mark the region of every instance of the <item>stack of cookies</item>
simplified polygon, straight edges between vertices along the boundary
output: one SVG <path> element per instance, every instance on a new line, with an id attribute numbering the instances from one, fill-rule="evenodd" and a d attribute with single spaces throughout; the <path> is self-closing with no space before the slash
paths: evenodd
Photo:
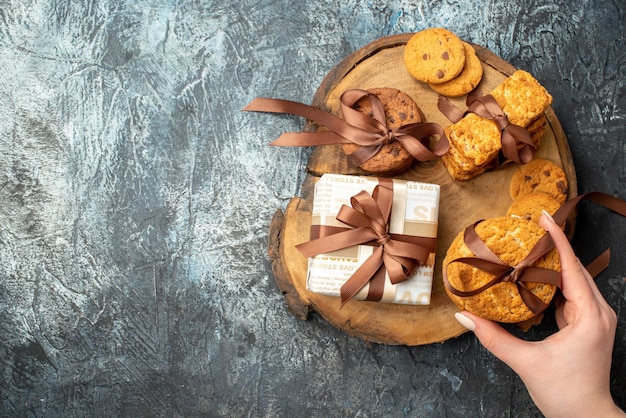
<path id="1" fill-rule="evenodd" d="M 536 223 L 527 219 L 502 216 L 485 220 L 476 225 L 474 230 L 480 239 L 492 253 L 508 265 L 515 266 L 528 256 L 532 248 L 547 233 Z M 495 321 L 506 323 L 520 323 L 538 316 L 524 302 L 515 283 L 508 281 L 502 281 L 472 296 L 459 296 L 450 291 L 446 285 L 446 292 L 454 304 L 462 310 L 467 310 L 479 316 Z M 452 242 L 443 261 L 444 274 L 449 284 L 460 291 L 468 292 L 488 285 L 495 277 L 491 274 L 465 263 L 452 261 L 461 258 L 474 258 L 474 254 L 465 243 L 463 230 Z M 523 285 L 545 304 L 549 304 L 556 292 L 557 286 L 547 283 L 527 282 Z M 554 248 L 537 260 L 532 266 L 558 271 L 561 269 L 558 251 Z"/>
<path id="2" fill-rule="evenodd" d="M 450 143 L 450 151 L 440 159 L 452 177 L 458 180 L 468 180 L 496 166 L 502 149 L 501 140 L 501 133 L 495 121 L 483 118 L 473 113 L 469 113 L 460 120 L 443 129 Z M 490 93 L 501 107 L 503 112 L 511 123 L 526 128 L 534 142 L 535 148 L 539 147 L 539 141 L 545 132 L 546 119 L 543 112 L 552 104 L 552 97 L 540 83 L 528 72 L 521 70 L 517 70 Z"/>
<path id="3" fill-rule="evenodd" d="M 393 130 L 409 124 L 423 122 L 424 118 L 422 111 L 412 98 L 405 93 L 395 88 L 373 88 L 366 91 L 377 96 L 383 106 L 388 129 Z M 409 168 L 414 160 L 414 158 L 399 141 L 392 141 L 383 145 L 379 151 L 371 158 L 360 165 L 361 169 L 370 173 L 383 174 L 392 174 L 401 172 Z M 368 116 L 373 116 L 372 104 L 364 98 L 354 105 L 354 109 Z M 345 154 L 349 156 L 360 148 L 358 144 L 347 143 L 342 145 Z"/>
<path id="4" fill-rule="evenodd" d="M 475 226 L 475 232 L 487 247 L 505 263 L 514 266 L 526 257 L 537 242 L 546 233 L 537 223 L 543 209 L 553 215 L 567 199 L 568 187 L 566 175 L 561 167 L 546 159 L 534 159 L 527 164 L 522 165 L 514 172 L 509 185 L 509 190 L 512 201 L 506 215 L 485 220 Z M 533 312 L 523 301 L 515 284 L 510 282 L 502 282 L 471 296 L 460 296 L 454 293 L 446 286 L 446 292 L 452 301 L 461 309 L 498 322 L 517 323 L 524 330 L 541 320 L 541 316 Z M 466 292 L 478 289 L 493 280 L 494 276 L 470 265 L 452 261 L 459 258 L 475 256 L 465 242 L 465 231 L 461 231 L 452 242 L 443 261 L 444 276 L 450 285 L 460 291 Z M 523 284 L 545 304 L 549 304 L 557 289 L 553 284 L 528 282 Z M 532 265 L 560 272 L 560 260 L 554 248 Z"/>
<path id="5" fill-rule="evenodd" d="M 409 73 L 417 80 L 427 84 L 436 92 L 442 95 L 453 97 L 463 96 L 476 88 L 482 79 L 483 73 L 482 64 L 473 47 L 459 38 L 452 32 L 443 28 L 430 28 L 415 33 L 407 43 L 404 54 L 404 63 Z"/>

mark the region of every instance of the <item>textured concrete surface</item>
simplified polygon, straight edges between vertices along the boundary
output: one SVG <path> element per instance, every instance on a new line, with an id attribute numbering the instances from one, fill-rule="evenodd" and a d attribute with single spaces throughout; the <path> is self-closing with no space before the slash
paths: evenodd
<path id="1" fill-rule="evenodd" d="M 277 116 L 265 125 L 239 110 L 256 96 L 274 96 L 308 103 L 325 74 L 346 55 L 382 36 L 445 25 L 467 40 L 487 47 L 517 67 L 531 71 L 554 94 L 554 108 L 569 139 L 577 171 L 579 192 L 598 190 L 626 199 L 626 63 L 624 3 L 620 0 L 444 1 L 363 0 L 253 1 L 120 0 L 116 1 L 2 0 L 0 12 L 0 416 L 327 416 L 540 417 L 519 378 L 468 334 L 442 344 L 419 347 L 370 345 L 342 333 L 316 317 L 304 322 L 289 313 L 274 283 L 266 253 L 269 221 L 298 192 L 309 150 L 271 148 L 266 145 L 283 131 L 300 129 L 301 119 Z M 609 245 L 613 250 L 612 264 L 598 279 L 599 287 L 619 315 L 611 388 L 619 404 L 626 408 L 626 220 L 598 206 L 582 204 L 574 244 L 581 259 L 588 261 Z M 555 330 L 550 314 L 544 324 L 525 336 L 532 339 L 543 338 Z"/>

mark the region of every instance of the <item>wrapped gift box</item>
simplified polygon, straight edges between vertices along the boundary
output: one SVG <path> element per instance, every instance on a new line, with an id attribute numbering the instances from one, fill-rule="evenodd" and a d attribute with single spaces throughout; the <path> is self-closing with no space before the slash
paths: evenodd
<path id="1" fill-rule="evenodd" d="M 387 274 L 381 302 L 418 305 L 428 305 L 430 301 L 434 268 L 440 189 L 438 185 L 394 179 L 384 179 L 393 182 L 393 200 L 389 225 L 389 234 L 427 238 L 430 254 L 426 263 L 420 266 L 403 282 L 392 284 Z M 350 205 L 350 198 L 360 192 L 365 191 L 371 194 L 380 181 L 379 178 L 330 174 L 324 174 L 316 184 L 312 212 L 311 239 L 330 234 L 335 230 L 350 227 L 335 218 L 342 205 Z M 357 245 L 310 257 L 308 261 L 307 289 L 313 292 L 333 296 L 339 296 L 341 287 L 374 251 L 374 245 Z M 358 300 L 367 300 L 369 284 L 353 297 Z"/>

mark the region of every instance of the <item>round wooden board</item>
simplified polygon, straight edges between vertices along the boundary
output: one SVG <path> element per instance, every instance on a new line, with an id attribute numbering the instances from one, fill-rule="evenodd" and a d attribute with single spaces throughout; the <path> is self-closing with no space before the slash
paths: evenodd
<path id="1" fill-rule="evenodd" d="M 411 169 L 396 176 L 403 179 L 437 184 L 441 186 L 438 239 L 431 303 L 429 306 L 411 306 L 352 300 L 341 309 L 339 298 L 316 294 L 306 290 L 307 260 L 295 249 L 295 245 L 308 241 L 314 184 L 322 173 L 372 175 L 349 166 L 340 145 L 317 146 L 308 163 L 308 174 L 302 186 L 302 196 L 292 198 L 284 213 L 277 211 L 270 228 L 269 252 L 276 281 L 290 309 L 304 320 L 313 310 L 332 324 L 350 334 L 372 342 L 388 344 L 419 345 L 445 341 L 466 331 L 453 317 L 458 310 L 445 293 L 442 282 L 441 263 L 450 244 L 456 235 L 467 226 L 477 220 L 505 215 L 511 201 L 508 191 L 510 177 L 519 166 L 509 164 L 465 182 L 454 181 L 441 163 L 414 163 Z M 451 124 L 439 111 L 436 105 L 438 95 L 426 85 L 413 79 L 405 69 L 402 56 L 405 44 L 412 34 L 405 34 L 380 39 L 347 57 L 328 74 L 317 91 L 312 104 L 339 115 L 339 97 L 347 89 L 355 88 L 394 87 L 410 95 L 421 108 L 427 120 L 446 126 Z M 567 139 L 553 110 L 549 108 L 545 113 L 547 120 L 546 133 L 537 152 L 537 158 L 546 158 L 562 166 L 569 181 L 569 199 L 577 195 L 575 171 Z M 484 76 L 478 88 L 483 92 L 489 92 L 515 71 L 514 67 L 484 48 L 473 45 L 483 63 Z M 451 100 L 460 108 L 465 109 L 465 97 Z M 305 130 L 317 130 L 316 126 L 307 124 Z"/>

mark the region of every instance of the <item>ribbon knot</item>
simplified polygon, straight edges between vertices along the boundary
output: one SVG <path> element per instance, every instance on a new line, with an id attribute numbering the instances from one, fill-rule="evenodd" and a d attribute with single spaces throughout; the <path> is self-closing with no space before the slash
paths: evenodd
<path id="1" fill-rule="evenodd" d="M 502 114 L 498 114 L 500 115 L 494 115 L 493 120 L 496 124 L 501 132 L 507 129 L 511 124 L 506 115 Z"/>
<path id="2" fill-rule="evenodd" d="M 513 267 L 509 273 L 504 275 L 502 279 L 503 282 L 517 283 L 517 282 L 522 274 L 525 267 Z"/>
<path id="3" fill-rule="evenodd" d="M 417 267 L 427 262 L 430 253 L 434 251 L 434 241 L 413 237 L 389 233 L 389 223 L 393 199 L 393 182 L 389 179 L 379 179 L 380 184 L 375 187 L 371 195 L 364 190 L 350 198 L 351 206 L 343 205 L 335 218 L 352 228 L 311 240 L 296 247 L 306 258 L 361 244 L 371 244 L 375 246 L 373 252 L 353 274 L 340 289 L 342 306 L 362 289 L 366 284 L 370 283 L 368 300 L 381 300 L 386 274 L 393 285 L 408 279 Z"/>
<path id="4" fill-rule="evenodd" d="M 442 156 L 449 150 L 449 143 L 440 124 L 424 122 L 407 124 L 396 129 L 389 129 L 383 105 L 378 96 L 365 90 L 349 89 L 340 96 L 340 106 L 343 119 L 317 108 L 299 103 L 285 100 L 265 98 L 256 98 L 242 110 L 247 111 L 293 114 L 306 118 L 328 129 L 327 131 L 307 132 L 294 132 L 284 133 L 269 145 L 276 146 L 313 146 L 335 144 L 356 144 L 360 147 L 349 156 L 350 163 L 356 166 L 360 166 L 377 154 L 383 146 L 397 140 L 418 161 L 430 161 Z M 372 109 L 371 116 L 357 111 L 358 103 L 363 100 L 368 101 Z M 437 143 L 430 147 L 430 139 L 431 135 L 440 135 Z"/>
<path id="5" fill-rule="evenodd" d="M 380 246 L 384 247 L 391 239 L 391 237 L 389 234 L 385 234 L 378 237 L 377 242 Z"/>
<path id="6" fill-rule="evenodd" d="M 397 139 L 393 131 L 389 131 L 384 135 L 383 140 L 383 144 L 386 145 L 391 143 L 397 140 Z"/>

